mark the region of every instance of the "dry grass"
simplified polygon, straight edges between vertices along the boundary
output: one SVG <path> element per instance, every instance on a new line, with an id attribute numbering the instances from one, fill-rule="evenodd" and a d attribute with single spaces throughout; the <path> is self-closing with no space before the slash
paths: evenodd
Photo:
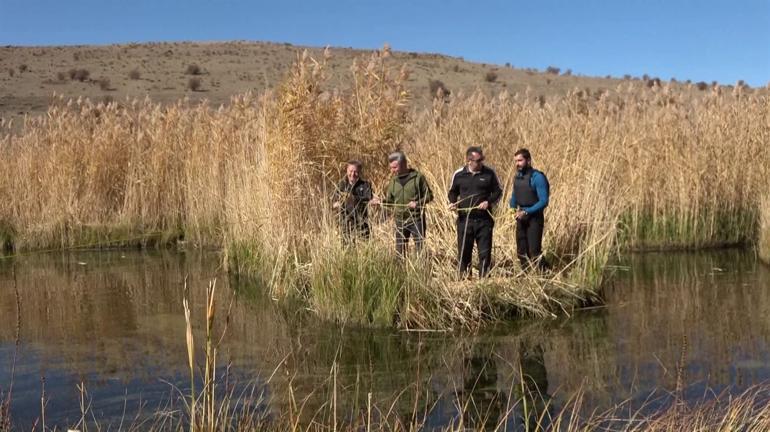
<path id="1" fill-rule="evenodd" d="M 490 98 L 480 93 L 447 101 L 437 100 L 431 110 L 412 112 L 406 72 L 389 67 L 391 54 L 387 48 L 353 65 L 347 87 L 333 88 L 328 83 L 328 53 L 318 60 L 301 55 L 278 90 L 258 96 L 248 93 L 233 98 L 229 105 L 216 109 L 183 101 L 167 108 L 147 101 L 99 104 L 83 100 L 56 103 L 45 117 L 27 119 L 22 134 L 3 137 L 0 184 L 0 234 L 18 250 L 108 245 L 144 245 L 183 238 L 200 246 L 225 247 L 232 271 L 258 276 L 276 298 L 299 299 L 324 318 L 366 324 L 440 328 L 475 327 L 488 320 L 524 314 L 545 317 L 589 300 L 601 284 L 605 263 L 616 248 L 694 248 L 754 242 L 759 222 L 759 197 L 769 164 L 768 98 L 737 91 L 729 94 L 717 90 L 695 101 L 672 88 L 629 83 L 597 96 L 579 90 L 549 102 L 530 94 Z M 454 217 L 446 208 L 446 193 L 452 172 L 461 164 L 468 145 L 482 145 L 510 195 L 514 151 L 521 146 L 532 149 L 536 166 L 548 174 L 554 191 L 548 212 L 545 247 L 558 270 L 545 278 L 522 276 L 515 262 L 515 224 L 502 202 L 496 213 L 494 277 L 482 283 L 456 281 Z M 403 149 L 428 179 L 437 198 L 429 207 L 427 256 L 407 260 L 401 272 L 393 266 L 391 222 L 375 211 L 372 243 L 356 252 L 340 246 L 328 198 L 346 159 L 363 159 L 367 176 L 380 192 L 388 176 L 384 156 L 394 149 Z M 346 295 L 365 289 L 366 298 Z"/>

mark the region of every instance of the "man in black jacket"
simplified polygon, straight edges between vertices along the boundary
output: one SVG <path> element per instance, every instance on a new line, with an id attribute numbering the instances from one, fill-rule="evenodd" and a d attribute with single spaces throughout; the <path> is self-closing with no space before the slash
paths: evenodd
<path id="1" fill-rule="evenodd" d="M 367 207 L 373 196 L 371 186 L 369 182 L 361 178 L 362 162 L 355 160 L 350 160 L 346 166 L 346 176 L 338 184 L 333 196 L 333 208 L 339 211 L 339 220 L 343 242 L 347 244 L 359 238 L 368 239 L 370 234 Z"/>
<path id="2" fill-rule="evenodd" d="M 458 211 L 457 225 L 458 267 L 461 277 L 470 275 L 469 269 L 471 264 L 474 241 L 478 249 L 480 278 L 487 276 L 491 266 L 492 239 L 494 220 L 490 213 L 501 197 L 502 191 L 498 178 L 494 170 L 484 165 L 484 156 L 481 147 L 472 146 L 466 150 L 466 165 L 455 171 L 448 194 L 450 209 Z"/>

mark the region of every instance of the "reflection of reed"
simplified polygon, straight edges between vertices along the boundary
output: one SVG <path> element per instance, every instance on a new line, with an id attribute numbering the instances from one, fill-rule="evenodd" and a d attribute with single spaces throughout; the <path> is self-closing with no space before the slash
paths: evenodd
<path id="1" fill-rule="evenodd" d="M 759 288 L 766 285 L 767 271 L 756 266 L 753 256 L 735 251 L 706 254 L 670 254 L 635 256 L 629 257 L 630 273 L 630 284 L 619 283 L 607 293 L 608 303 L 626 306 L 608 308 L 608 326 L 613 332 L 608 336 L 615 344 L 623 343 L 622 352 L 625 356 L 621 373 L 627 376 L 635 376 L 637 381 L 643 383 L 658 383 L 671 390 L 676 388 L 680 358 L 686 358 L 684 385 L 700 382 L 719 388 L 735 383 L 740 385 L 758 381 L 757 369 L 745 371 L 736 366 L 748 358 L 767 358 L 767 348 L 764 344 L 770 334 L 770 323 L 764 319 L 770 309 L 770 292 Z M 739 375 L 747 372 L 744 383 Z M 683 356 L 685 345 L 688 352 Z"/>
<path id="2" fill-rule="evenodd" d="M 205 286 L 209 279 L 216 277 L 218 259 L 178 254 L 152 254 L 99 252 L 57 255 L 40 255 L 17 258 L 14 264 L 4 261 L 0 270 L 0 341 L 12 341 L 15 316 L 15 306 L 9 280 L 12 265 L 16 268 L 21 296 L 22 341 L 25 345 L 40 349 L 45 363 L 69 369 L 81 374 L 94 371 L 102 375 L 116 376 L 126 380 L 136 377 L 156 378 L 156 374 L 167 375 L 182 370 L 184 363 L 184 319 L 182 312 L 182 287 L 185 276 L 190 275 L 192 312 L 202 314 Z M 234 358 L 253 358 L 257 347 L 271 346 L 274 337 L 280 335 L 278 319 L 268 308 L 262 308 L 261 314 L 254 314 L 250 303 L 236 302 L 232 310 L 234 342 L 250 339 L 259 343 L 224 345 Z M 227 307 L 233 292 L 224 288 L 221 308 Z"/>
<path id="3" fill-rule="evenodd" d="M 321 325 L 312 317 L 282 308 L 226 278 L 218 278 L 217 317 L 226 317 L 231 302 L 227 336 L 221 347 L 219 365 L 231 364 L 234 378 L 252 381 L 257 374 L 264 378 L 278 368 L 270 383 L 273 409 L 277 414 L 302 407 L 303 422 L 328 409 L 333 395 L 341 422 L 366 412 L 366 406 L 392 407 L 402 425 L 411 423 L 418 414 L 442 425 L 462 414 L 464 422 L 484 425 L 507 420 L 511 415 L 527 418 L 513 402 L 529 396 L 530 408 L 548 401 L 551 410 L 560 410 L 573 395 L 582 393 L 584 409 L 614 405 L 617 400 L 638 398 L 659 386 L 666 390 L 682 389 L 684 398 L 691 384 L 708 379 L 708 384 L 717 388 L 733 383 L 745 385 L 759 380 L 760 369 L 743 360 L 767 357 L 766 341 L 770 324 L 761 321 L 770 308 L 770 295 L 757 289 L 770 283 L 770 272 L 738 251 L 703 254 L 631 256 L 626 260 L 630 271 L 607 290 L 608 306 L 564 321 L 522 323 L 481 335 L 360 330 Z M 217 274 L 218 259 L 198 255 L 101 252 L 23 257 L 0 263 L 0 344 L 13 340 L 16 317 L 10 266 L 15 265 L 21 294 L 22 342 L 41 351 L 43 363 L 82 376 L 154 379 L 184 372 L 187 366 L 182 291 L 184 276 L 188 276 L 195 338 L 202 338 L 206 286 Z M 523 385 L 540 388 L 540 399 L 519 390 Z M 443 415 L 429 417 L 433 409 Z"/>

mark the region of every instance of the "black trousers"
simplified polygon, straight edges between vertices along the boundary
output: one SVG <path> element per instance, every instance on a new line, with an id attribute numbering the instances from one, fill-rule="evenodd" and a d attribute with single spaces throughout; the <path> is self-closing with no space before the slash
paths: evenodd
<path id="1" fill-rule="evenodd" d="M 349 245 L 361 240 L 368 240 L 370 236 L 370 230 L 368 222 L 363 222 L 350 218 L 340 219 L 340 225 L 342 241 L 344 245 Z"/>
<path id="2" fill-rule="evenodd" d="M 542 212 L 534 215 L 529 215 L 524 218 L 517 221 L 516 233 L 517 249 L 517 254 L 523 270 L 530 270 L 533 266 L 541 270 L 549 267 L 542 256 L 542 240 L 544 229 L 544 216 Z"/>
<path id="3" fill-rule="evenodd" d="M 408 242 L 410 237 L 413 238 L 415 247 L 418 253 L 422 251 L 426 232 L 426 224 L 424 214 L 419 217 L 412 217 L 402 220 L 396 219 L 395 225 L 395 237 L 397 253 L 401 256 L 405 256 Z"/>
<path id="4" fill-rule="evenodd" d="M 491 217 L 477 218 L 465 217 L 457 218 L 458 269 L 461 277 L 469 275 L 470 268 L 474 243 L 475 243 L 478 249 L 479 267 L 479 274 L 481 278 L 487 276 L 491 267 L 492 251 L 492 241 L 494 221 Z"/>

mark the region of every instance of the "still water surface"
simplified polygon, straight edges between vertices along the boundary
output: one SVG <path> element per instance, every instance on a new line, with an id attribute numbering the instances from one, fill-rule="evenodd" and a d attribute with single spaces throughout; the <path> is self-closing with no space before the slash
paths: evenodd
<path id="1" fill-rule="evenodd" d="M 94 417 L 106 424 L 176 406 L 174 385 L 186 389 L 188 376 L 182 301 L 185 277 L 189 288 L 197 336 L 201 346 L 205 290 L 210 281 L 217 278 L 217 321 L 222 324 L 229 309 L 230 321 L 220 352 L 221 374 L 227 369 L 232 382 L 253 382 L 271 399 L 264 409 L 276 413 L 286 405 L 289 380 L 298 399 L 309 396 L 306 410 L 313 411 L 329 399 L 330 369 L 337 363 L 336 380 L 342 411 L 362 403 L 370 391 L 375 405 L 388 406 L 398 397 L 396 408 L 411 413 L 413 400 L 400 394 L 423 394 L 431 408 L 426 418 L 429 426 L 449 425 L 457 415 L 456 400 L 472 395 L 478 408 L 495 421 L 505 409 L 506 395 L 517 395 L 521 377 L 551 400 L 554 411 L 579 390 L 585 394 L 585 409 L 607 408 L 621 401 L 637 401 L 639 406 L 652 394 L 678 394 L 691 401 L 711 392 L 738 393 L 770 378 L 770 269 L 758 263 L 750 252 L 732 251 L 630 255 L 616 265 L 612 284 L 606 288 L 607 305 L 545 322 L 523 322 L 494 328 L 474 337 L 451 333 L 419 333 L 341 328 L 280 308 L 258 291 L 226 276 L 219 267 L 220 255 L 202 252 L 188 253 L 107 251 L 32 255 L 0 260 L 0 390 L 6 394 L 13 380 L 11 415 L 17 429 L 29 429 L 41 416 L 41 395 L 45 394 L 47 425 L 72 425 L 80 418 L 78 385 L 82 382 Z M 17 353 L 15 375 L 11 381 L 11 363 Z"/>

